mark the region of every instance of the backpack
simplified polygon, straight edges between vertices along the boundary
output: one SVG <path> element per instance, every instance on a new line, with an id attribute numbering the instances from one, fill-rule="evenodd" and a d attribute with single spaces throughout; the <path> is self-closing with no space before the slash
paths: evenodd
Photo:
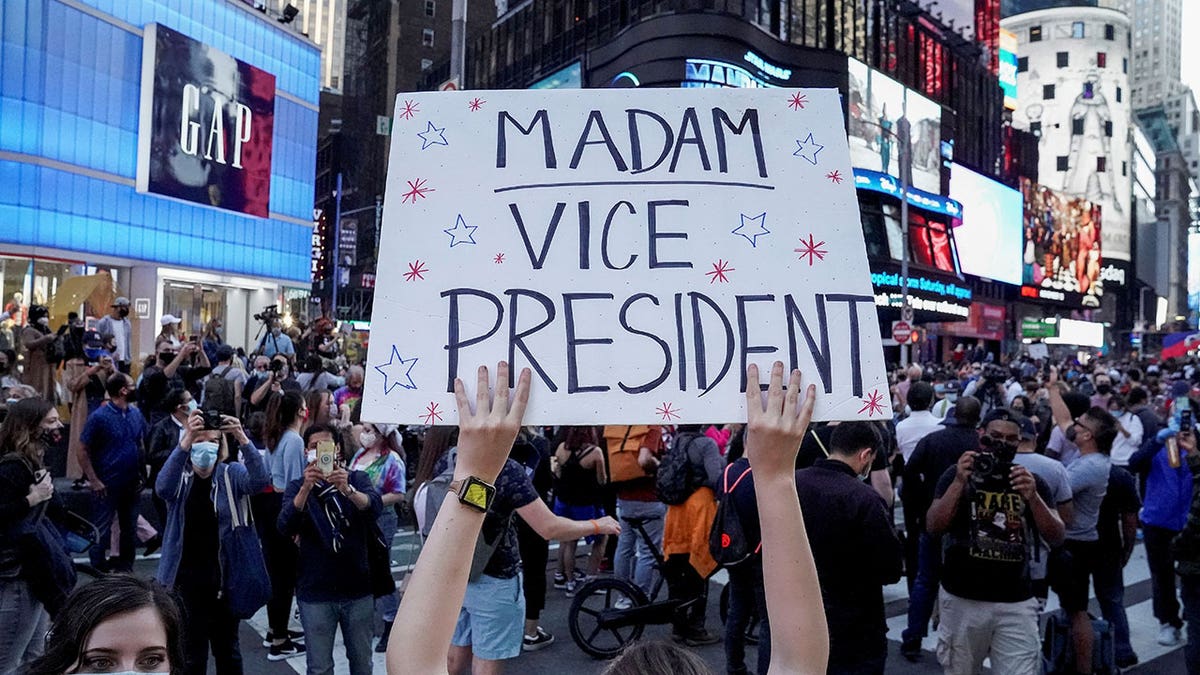
<path id="1" fill-rule="evenodd" d="M 604 436 L 607 453 L 607 467 L 609 474 L 609 483 L 622 483 L 649 477 L 653 475 L 647 473 L 638 462 L 638 457 L 645 440 L 650 433 L 659 433 L 659 428 L 645 425 L 610 425 L 604 427 Z"/>
<path id="2" fill-rule="evenodd" d="M 1043 672 L 1052 675 L 1071 673 L 1075 671 L 1074 646 L 1071 635 L 1071 620 L 1061 609 L 1048 614 L 1042 648 Z M 1105 620 L 1090 617 L 1094 636 L 1093 649 L 1093 672 L 1097 675 L 1112 675 L 1118 672 L 1115 661 L 1113 627 Z"/>
<path id="3" fill-rule="evenodd" d="M 701 434 L 695 433 L 686 433 L 677 436 L 672 446 L 664 455 L 658 467 L 656 475 L 656 492 L 659 500 L 668 505 L 681 505 L 695 492 L 701 480 L 697 477 L 688 456 L 687 448 Z"/>
<path id="4" fill-rule="evenodd" d="M 448 466 L 442 472 L 419 487 L 414 494 L 414 510 L 417 517 L 419 530 L 423 540 L 428 538 L 437 515 L 452 482 L 456 461 L 456 449 L 450 450 Z M 511 513 L 491 539 L 486 536 L 487 517 L 474 546 L 474 552 L 468 581 L 477 581 L 504 537 L 512 521 Z M 493 515 L 489 511 L 488 518 Z"/>
<path id="5" fill-rule="evenodd" d="M 52 366 L 58 366 L 65 360 L 67 351 L 64 336 L 58 334 L 45 348 L 45 358 L 48 364 Z"/>
<path id="6" fill-rule="evenodd" d="M 153 365 L 144 370 L 137 385 L 136 392 L 139 408 L 147 414 L 152 410 L 156 410 L 161 401 L 152 400 L 153 396 L 150 390 L 149 381 L 153 375 L 163 370 L 159 365 Z"/>
<path id="7" fill-rule="evenodd" d="M 235 383 L 225 377 L 233 366 L 227 366 L 220 371 L 212 373 L 205 382 L 203 392 L 204 409 L 218 411 L 225 415 L 235 415 Z"/>
<path id="8" fill-rule="evenodd" d="M 709 534 L 709 550 L 715 562 L 724 567 L 735 567 L 751 559 L 761 553 L 761 541 L 752 548 L 752 544 L 746 540 L 740 517 L 732 500 L 732 493 L 751 471 L 749 467 L 730 485 L 729 476 L 732 465 L 727 465 L 724 470 L 722 495 Z"/>

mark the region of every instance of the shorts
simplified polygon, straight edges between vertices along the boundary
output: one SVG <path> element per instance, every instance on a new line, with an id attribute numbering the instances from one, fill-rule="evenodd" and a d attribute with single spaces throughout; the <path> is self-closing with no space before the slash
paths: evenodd
<path id="1" fill-rule="evenodd" d="M 1052 554 L 1049 564 L 1049 576 L 1053 588 L 1059 597 L 1061 607 L 1068 613 L 1085 611 L 1088 609 L 1089 585 L 1100 551 L 1100 545 L 1098 541 L 1067 540 L 1062 547 Z"/>
<path id="2" fill-rule="evenodd" d="M 555 497 L 553 511 L 555 515 L 572 520 L 579 521 L 587 521 L 601 518 L 606 515 L 602 507 L 595 505 L 573 505 L 564 503 Z M 589 544 L 593 543 L 598 538 L 594 535 L 587 535 L 584 540 Z"/>
<path id="3" fill-rule="evenodd" d="M 521 654 L 525 615 L 525 599 L 523 595 L 521 574 L 507 580 L 483 574 L 478 580 L 468 583 L 463 603 L 452 640 L 453 645 L 461 647 L 471 647 L 473 656 L 487 660 L 501 660 L 513 658 Z"/>

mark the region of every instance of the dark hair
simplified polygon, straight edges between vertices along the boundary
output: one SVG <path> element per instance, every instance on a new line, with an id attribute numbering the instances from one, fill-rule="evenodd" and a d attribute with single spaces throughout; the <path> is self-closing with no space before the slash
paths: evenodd
<path id="1" fill-rule="evenodd" d="M 0 457 L 14 455 L 23 458 L 29 462 L 34 470 L 42 468 L 43 464 L 42 459 L 45 449 L 40 438 L 40 426 L 44 417 L 55 407 L 50 402 L 38 397 L 20 399 L 9 406 L 7 414 L 0 426 Z"/>
<path id="2" fill-rule="evenodd" d="M 309 421 L 315 425 L 321 413 L 320 409 L 322 406 L 322 398 L 326 395 L 332 396 L 328 389 L 309 389 L 304 394 L 304 400 L 309 412 Z M 316 378 L 314 374 L 314 382 Z"/>
<path id="3" fill-rule="evenodd" d="M 248 416 L 246 423 L 246 434 L 257 444 L 262 444 L 264 431 L 266 422 L 266 414 L 261 411 L 255 411 Z"/>
<path id="4" fill-rule="evenodd" d="M 115 616 L 149 607 L 157 611 L 165 629 L 170 670 L 173 675 L 179 675 L 185 671 L 185 659 L 182 641 L 182 615 L 176 602 L 160 584 L 125 574 L 108 574 L 77 588 L 68 598 L 46 637 L 44 655 L 27 665 L 22 672 L 26 675 L 62 675 L 81 660 L 87 640 L 98 625 Z"/>
<path id="5" fill-rule="evenodd" d="M 105 389 L 110 398 L 116 398 L 120 397 L 121 392 L 125 387 L 130 386 L 130 380 L 129 376 L 123 373 L 117 372 L 110 376 L 105 383 Z"/>
<path id="6" fill-rule="evenodd" d="M 1093 432 L 1097 446 L 1100 452 L 1106 455 L 1110 454 L 1112 446 L 1117 436 L 1117 422 L 1113 415 L 1103 408 L 1093 405 L 1086 413 L 1087 417 L 1096 423 L 1096 428 Z"/>
<path id="7" fill-rule="evenodd" d="M 590 446 L 599 444 L 595 426 L 582 425 L 567 427 L 562 443 L 568 451 L 573 453 Z"/>
<path id="8" fill-rule="evenodd" d="M 1128 394 L 1127 403 L 1128 401 L 1129 406 L 1134 406 L 1142 404 L 1148 400 L 1148 393 L 1143 387 L 1133 387 Z"/>
<path id="9" fill-rule="evenodd" d="M 713 670 L 701 659 L 693 653 L 678 646 L 661 641 L 638 641 L 630 645 L 603 671 L 603 675 L 655 675 L 669 673 L 673 675 L 715 675 Z"/>
<path id="10" fill-rule="evenodd" d="M 980 400 L 972 396 L 962 396 L 957 399 L 955 406 L 955 420 L 958 425 L 973 427 L 977 426 L 982 412 L 982 406 Z"/>
<path id="11" fill-rule="evenodd" d="M 1017 401 L 1020 400 L 1023 404 L 1021 411 L 1024 415 L 1029 415 L 1033 414 L 1033 405 L 1029 397 L 1023 394 L 1015 396 L 1010 404 L 1010 406 Z M 1017 410 L 1013 408 L 1015 412 Z"/>
<path id="12" fill-rule="evenodd" d="M 301 410 L 304 406 L 304 398 L 298 391 L 287 391 L 273 394 L 266 405 L 266 423 L 264 429 L 264 440 L 269 452 L 273 453 L 283 434 L 297 419 Z"/>
<path id="13" fill-rule="evenodd" d="M 311 437 L 319 433 L 326 433 L 330 434 L 332 440 L 340 451 L 344 448 L 344 440 L 342 432 L 336 426 L 330 425 L 312 425 L 304 432 L 303 437 L 304 444 L 306 448 Z"/>
<path id="14" fill-rule="evenodd" d="M 913 411 L 925 411 L 929 409 L 934 398 L 935 392 L 933 387 L 928 383 L 924 381 L 917 381 L 911 384 L 906 398 L 909 405 Z"/>
<path id="15" fill-rule="evenodd" d="M 162 410 L 173 411 L 177 407 L 183 404 L 183 399 L 188 390 L 181 387 L 174 387 L 169 390 L 163 399 Z"/>
<path id="16" fill-rule="evenodd" d="M 458 426 L 451 426 L 440 425 L 429 427 L 424 436 L 424 440 L 419 459 L 414 485 L 418 486 L 433 478 L 438 461 L 446 454 L 451 447 L 457 444 L 458 436 Z"/>
<path id="17" fill-rule="evenodd" d="M 853 456 L 866 447 L 878 452 L 882 443 L 879 435 L 870 422 L 860 421 L 850 421 L 834 425 L 830 440 L 830 452 L 844 456 Z"/>

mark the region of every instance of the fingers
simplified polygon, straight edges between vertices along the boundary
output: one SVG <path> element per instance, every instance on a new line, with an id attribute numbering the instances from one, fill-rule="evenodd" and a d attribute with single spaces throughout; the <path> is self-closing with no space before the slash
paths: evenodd
<path id="1" fill-rule="evenodd" d="M 810 423 L 814 413 L 816 397 L 816 389 L 815 384 L 810 384 L 806 389 L 805 397 L 801 405 L 799 415 L 799 419 L 806 429 Z"/>
<path id="2" fill-rule="evenodd" d="M 747 383 L 746 390 L 748 422 L 756 420 L 761 414 L 763 410 L 763 404 L 761 392 L 761 381 L 758 366 L 751 362 L 747 367 Z"/>
<path id="3" fill-rule="evenodd" d="M 767 411 L 773 413 L 782 409 L 784 396 L 782 387 L 783 373 L 784 367 L 782 361 L 776 361 L 772 366 L 767 398 Z"/>
<path id="4" fill-rule="evenodd" d="M 510 369 L 509 365 L 506 361 L 502 361 L 497 364 L 497 370 L 494 400 L 492 411 L 502 417 L 507 414 L 509 407 L 509 381 Z"/>
<path id="5" fill-rule="evenodd" d="M 801 387 L 801 372 L 797 369 L 793 369 L 790 375 L 784 403 L 783 412 L 784 419 L 791 419 L 795 417 L 799 400 L 799 395 Z"/>
<path id="6" fill-rule="evenodd" d="M 460 420 L 464 420 L 469 419 L 471 415 L 470 404 L 465 392 L 465 387 L 462 379 L 456 377 L 454 383 L 454 392 Z"/>
<path id="7" fill-rule="evenodd" d="M 475 414 L 481 417 L 486 416 L 490 411 L 489 388 L 489 372 L 486 366 L 481 365 L 477 371 L 476 409 Z"/>
<path id="8" fill-rule="evenodd" d="M 531 385 L 531 370 L 528 368 L 523 368 L 519 376 L 514 399 L 508 413 L 510 419 L 514 419 L 519 424 L 523 418 L 528 403 Z"/>

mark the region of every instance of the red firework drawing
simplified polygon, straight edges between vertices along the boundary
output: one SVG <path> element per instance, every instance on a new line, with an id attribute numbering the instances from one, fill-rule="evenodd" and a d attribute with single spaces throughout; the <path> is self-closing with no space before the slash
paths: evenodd
<path id="1" fill-rule="evenodd" d="M 724 283 L 728 283 L 727 272 L 737 271 L 733 268 L 729 267 L 729 261 L 719 260 L 713 264 L 713 270 L 706 272 L 706 276 L 710 276 L 710 284 L 718 280 Z"/>
<path id="2" fill-rule="evenodd" d="M 411 119 L 419 110 L 419 104 L 410 100 L 406 100 L 403 109 L 397 113 L 397 116 L 406 119 Z"/>
<path id="3" fill-rule="evenodd" d="M 421 260 L 415 260 L 417 261 L 408 263 L 409 271 L 403 274 L 406 281 L 424 280 L 423 274 L 429 271 Z"/>
<path id="4" fill-rule="evenodd" d="M 865 404 L 857 413 L 868 412 L 868 417 L 873 417 L 876 413 L 883 414 L 884 408 L 882 403 L 883 397 L 882 393 L 877 388 L 866 399 L 862 399 Z"/>
<path id="5" fill-rule="evenodd" d="M 431 402 L 425 409 L 424 419 L 426 425 L 431 425 L 437 422 L 441 422 L 443 418 L 441 414 L 439 405 L 435 402 Z"/>
<path id="6" fill-rule="evenodd" d="M 674 408 L 672 403 L 664 402 L 661 406 L 656 409 L 656 414 L 660 415 L 663 421 L 670 421 L 681 417 L 679 408 Z"/>
<path id="7" fill-rule="evenodd" d="M 807 102 L 807 96 L 798 92 L 793 94 L 789 100 L 788 105 L 790 107 L 794 110 L 800 110 L 804 109 Z"/>
<path id="8" fill-rule="evenodd" d="M 844 179 L 840 172 L 836 170 L 829 172 L 825 177 L 835 184 L 840 184 Z"/>
<path id="9" fill-rule="evenodd" d="M 427 198 L 427 193 L 436 190 L 426 186 L 427 179 L 417 179 L 416 181 L 406 180 L 410 190 L 402 194 L 402 203 L 407 203 L 411 198 L 411 203 L 415 204 L 418 198 Z"/>
<path id="10" fill-rule="evenodd" d="M 811 268 L 815 260 L 823 260 L 828 251 L 820 247 L 825 245 L 824 241 L 816 241 L 814 236 L 810 234 L 808 240 L 800 239 L 801 247 L 793 250 L 798 253 L 801 260 L 808 255 L 808 262 Z"/>

